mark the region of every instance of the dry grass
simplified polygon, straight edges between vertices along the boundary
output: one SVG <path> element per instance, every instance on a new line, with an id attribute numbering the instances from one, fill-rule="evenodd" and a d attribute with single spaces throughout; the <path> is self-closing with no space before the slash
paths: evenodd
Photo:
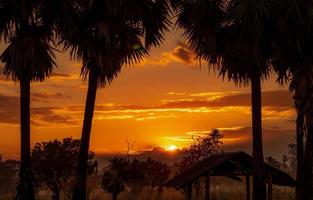
<path id="1" fill-rule="evenodd" d="M 225 178 L 216 178 L 212 180 L 211 187 L 211 200 L 245 200 L 245 182 L 239 182 L 235 181 Z M 174 189 L 165 189 L 161 192 L 157 190 L 153 190 L 141 189 L 140 188 L 135 191 L 128 191 L 123 193 L 119 195 L 118 199 L 121 200 L 185 200 L 184 195 L 182 191 L 178 191 Z M 89 200 L 110 200 L 112 199 L 111 195 L 105 192 L 101 189 L 100 185 L 97 180 L 93 179 L 93 181 L 89 181 L 88 187 L 89 193 L 88 191 Z M 294 200 L 294 190 L 290 188 L 280 187 L 273 187 L 273 200 Z M 47 190 L 37 193 L 37 200 L 51 200 L 51 195 L 50 191 Z M 0 191 L 0 200 L 10 200 L 14 199 L 14 193 L 11 192 L 16 190 L 13 187 L 11 191 L 8 195 Z M 199 193 L 193 192 L 194 200 L 200 200 L 204 199 L 204 192 L 203 190 Z M 71 195 L 70 188 L 68 191 L 62 192 L 62 196 L 61 200 L 69 200 Z"/>

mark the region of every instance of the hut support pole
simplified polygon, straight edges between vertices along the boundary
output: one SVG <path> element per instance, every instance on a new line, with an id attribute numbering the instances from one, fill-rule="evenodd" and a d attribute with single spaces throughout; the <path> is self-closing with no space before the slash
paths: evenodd
<path id="1" fill-rule="evenodd" d="M 188 182 L 187 189 L 187 200 L 192 200 L 192 182 L 190 182 L 189 184 Z"/>
<path id="2" fill-rule="evenodd" d="M 273 191 L 272 184 L 272 177 L 273 176 L 269 175 L 268 182 L 268 200 L 272 200 L 272 195 Z"/>
<path id="3" fill-rule="evenodd" d="M 250 188 L 250 176 L 248 175 L 246 175 L 246 200 L 250 200 L 250 193 L 251 195 Z"/>
<path id="4" fill-rule="evenodd" d="M 210 175 L 209 174 L 205 176 L 205 200 L 210 200 Z"/>

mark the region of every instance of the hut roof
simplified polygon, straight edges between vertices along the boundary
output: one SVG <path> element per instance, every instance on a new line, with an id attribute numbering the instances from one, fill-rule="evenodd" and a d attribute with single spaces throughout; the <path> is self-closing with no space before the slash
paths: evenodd
<path id="1" fill-rule="evenodd" d="M 197 163 L 182 173 L 178 175 L 171 180 L 165 185 L 168 187 L 181 188 L 198 178 L 202 176 L 208 175 L 213 176 L 220 176 L 235 177 L 239 176 L 252 175 L 254 174 L 253 165 L 253 158 L 248 154 L 244 152 L 233 152 L 229 153 L 216 154 L 211 156 Z M 270 165 L 265 163 L 265 170 L 267 175 L 271 175 L 273 184 L 284 186 L 295 187 L 295 181 L 290 175 L 283 171 Z"/>

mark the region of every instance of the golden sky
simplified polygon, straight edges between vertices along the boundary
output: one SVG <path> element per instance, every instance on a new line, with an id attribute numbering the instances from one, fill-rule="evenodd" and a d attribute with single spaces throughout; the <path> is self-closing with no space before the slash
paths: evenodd
<path id="1" fill-rule="evenodd" d="M 166 147 L 173 145 L 184 147 L 192 142 L 192 136 L 208 134 L 212 128 L 219 128 L 225 136 L 224 141 L 224 148 L 229 151 L 236 150 L 251 151 L 251 130 L 250 87 L 235 87 L 233 83 L 219 79 L 213 71 L 209 71 L 206 63 L 195 61 L 192 53 L 187 50 L 179 31 L 173 31 L 167 34 L 165 42 L 158 48 L 153 49 L 149 58 L 134 66 L 126 66 L 112 84 L 100 89 L 97 96 L 96 107 L 92 131 L 91 148 L 94 152 L 102 153 L 123 152 L 126 146 L 126 140 L 135 141 L 134 150 L 137 151 L 150 149 L 154 146 Z M 42 83 L 33 83 L 31 89 L 32 143 L 68 137 L 78 138 L 80 137 L 86 91 L 86 84 L 79 76 L 81 65 L 79 61 L 71 62 L 68 53 L 57 53 L 58 67 L 50 79 Z M 263 82 L 263 108 L 264 142 L 265 154 L 278 156 L 287 151 L 287 144 L 294 142 L 295 116 L 292 107 L 292 94 L 288 93 L 288 88 L 277 85 L 274 78 Z M 1 75 L 0 80 L 0 153 L 6 158 L 18 158 L 19 150 L 19 86 L 6 80 Z"/>

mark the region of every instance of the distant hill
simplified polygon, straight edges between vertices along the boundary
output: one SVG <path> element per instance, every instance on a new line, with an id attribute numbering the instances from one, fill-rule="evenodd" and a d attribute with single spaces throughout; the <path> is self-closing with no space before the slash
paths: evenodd
<path id="1" fill-rule="evenodd" d="M 170 165 L 171 165 L 181 160 L 183 156 L 183 152 L 182 151 L 178 149 L 174 151 L 166 151 L 164 148 L 160 147 L 154 147 L 152 150 L 148 151 L 143 151 L 136 154 L 132 154 L 131 157 L 132 158 L 141 159 L 139 160 L 144 160 L 150 157 L 151 158 L 157 160 L 162 161 Z M 110 158 L 117 157 L 126 157 L 126 155 L 124 154 L 97 154 L 96 157 L 97 161 L 98 160 L 100 168 L 104 167 L 107 163 Z"/>

